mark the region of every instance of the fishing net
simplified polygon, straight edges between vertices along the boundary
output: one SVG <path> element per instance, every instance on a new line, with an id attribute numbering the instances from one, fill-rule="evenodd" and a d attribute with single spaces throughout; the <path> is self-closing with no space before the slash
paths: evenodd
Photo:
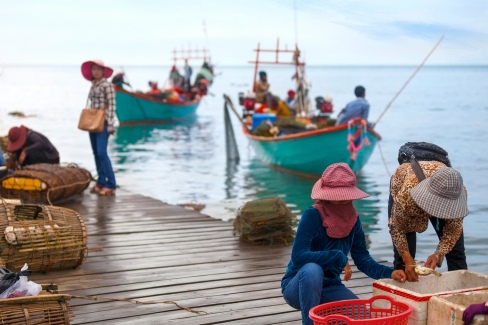
<path id="1" fill-rule="evenodd" d="M 272 244 L 277 242 L 288 244 L 292 242 L 295 234 L 295 230 L 298 220 L 296 216 L 286 205 L 280 198 L 274 197 L 250 201 L 246 203 L 237 210 L 233 226 L 233 230 L 234 236 L 238 235 L 244 241 L 255 244 Z"/>

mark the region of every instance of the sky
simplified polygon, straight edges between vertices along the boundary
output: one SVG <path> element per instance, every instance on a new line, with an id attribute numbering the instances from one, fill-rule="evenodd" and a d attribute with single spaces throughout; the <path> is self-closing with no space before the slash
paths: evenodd
<path id="1" fill-rule="evenodd" d="M 275 49 L 278 38 L 282 47 L 292 48 L 297 44 L 307 65 L 418 65 L 434 47 L 444 34 L 442 41 L 426 63 L 434 65 L 488 65 L 488 0 L 461 1 L 457 0 L 354 0 L 119 0 L 0 0 L 0 66 L 17 65 L 75 65 L 87 60 L 99 58 L 109 65 L 171 65 L 174 49 L 183 50 L 209 49 L 212 63 L 220 65 L 245 65 L 254 58 L 253 49 L 260 43 L 261 48 Z"/>

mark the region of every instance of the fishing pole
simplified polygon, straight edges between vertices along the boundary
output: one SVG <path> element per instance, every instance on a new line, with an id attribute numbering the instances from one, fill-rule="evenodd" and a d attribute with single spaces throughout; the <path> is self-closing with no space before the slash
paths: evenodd
<path id="1" fill-rule="evenodd" d="M 443 34 L 438 41 L 432 49 L 413 73 L 407 80 L 404 84 L 391 100 L 377 119 L 374 123 L 375 127 L 379 121 L 385 113 L 390 107 L 394 101 L 408 84 L 413 78 L 416 74 L 423 66 L 427 60 L 430 56 L 435 50 L 444 38 Z"/>

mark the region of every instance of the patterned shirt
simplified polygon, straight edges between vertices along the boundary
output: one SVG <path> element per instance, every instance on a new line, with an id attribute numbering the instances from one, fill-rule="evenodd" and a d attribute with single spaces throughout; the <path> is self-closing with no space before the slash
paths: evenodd
<path id="1" fill-rule="evenodd" d="M 409 251 L 406 237 L 406 233 L 411 232 L 422 233 L 427 229 L 430 215 L 420 208 L 414 201 L 410 195 L 410 190 L 418 184 L 418 180 L 412 168 L 410 163 L 404 163 L 398 167 L 391 179 L 390 190 L 393 199 L 393 203 L 389 223 L 389 227 L 392 240 L 400 255 Z M 438 266 L 441 266 L 445 255 L 451 251 L 462 233 L 463 222 L 463 218 L 457 219 L 445 219 L 445 225 L 443 229 L 443 234 L 436 249 L 435 253 L 439 258 Z M 418 161 L 426 178 L 430 177 L 434 172 L 447 165 L 437 161 Z"/>
<path id="2" fill-rule="evenodd" d="M 92 86 L 90 90 L 89 97 L 91 103 L 91 107 L 99 109 L 105 108 L 105 119 L 109 125 L 114 125 L 115 115 L 115 92 L 112 84 L 108 82 L 104 77 L 98 82 L 95 80 L 92 81 Z"/>

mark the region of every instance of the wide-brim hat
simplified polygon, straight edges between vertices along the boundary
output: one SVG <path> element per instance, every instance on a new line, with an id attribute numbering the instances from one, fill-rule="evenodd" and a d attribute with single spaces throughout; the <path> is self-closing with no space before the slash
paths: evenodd
<path id="1" fill-rule="evenodd" d="M 463 184 L 463 180 L 461 174 L 452 168 L 448 167 L 443 167 L 434 172 L 430 177 L 425 179 L 409 191 L 412 198 L 419 207 L 430 215 L 443 219 L 458 219 L 467 216 L 469 212 L 467 205 L 467 195 Z"/>
<path id="2" fill-rule="evenodd" d="M 27 140 L 28 128 L 22 125 L 19 127 L 12 127 L 9 131 L 8 136 L 9 142 L 7 146 L 7 151 L 14 152 L 19 150 L 23 147 Z"/>
<path id="3" fill-rule="evenodd" d="M 103 68 L 104 68 L 104 78 L 109 78 L 113 73 L 113 69 L 105 65 L 103 61 L 98 59 L 94 59 L 96 60 L 92 60 L 84 62 L 81 66 L 81 70 L 83 77 L 89 81 L 93 81 L 93 77 L 91 71 L 92 66 L 95 64 Z"/>
<path id="4" fill-rule="evenodd" d="M 336 163 L 327 167 L 318 181 L 314 184 L 311 195 L 311 198 L 315 200 L 340 201 L 356 200 L 368 197 L 369 195 L 356 187 L 356 178 L 354 173 L 348 165 L 344 163 Z"/>

